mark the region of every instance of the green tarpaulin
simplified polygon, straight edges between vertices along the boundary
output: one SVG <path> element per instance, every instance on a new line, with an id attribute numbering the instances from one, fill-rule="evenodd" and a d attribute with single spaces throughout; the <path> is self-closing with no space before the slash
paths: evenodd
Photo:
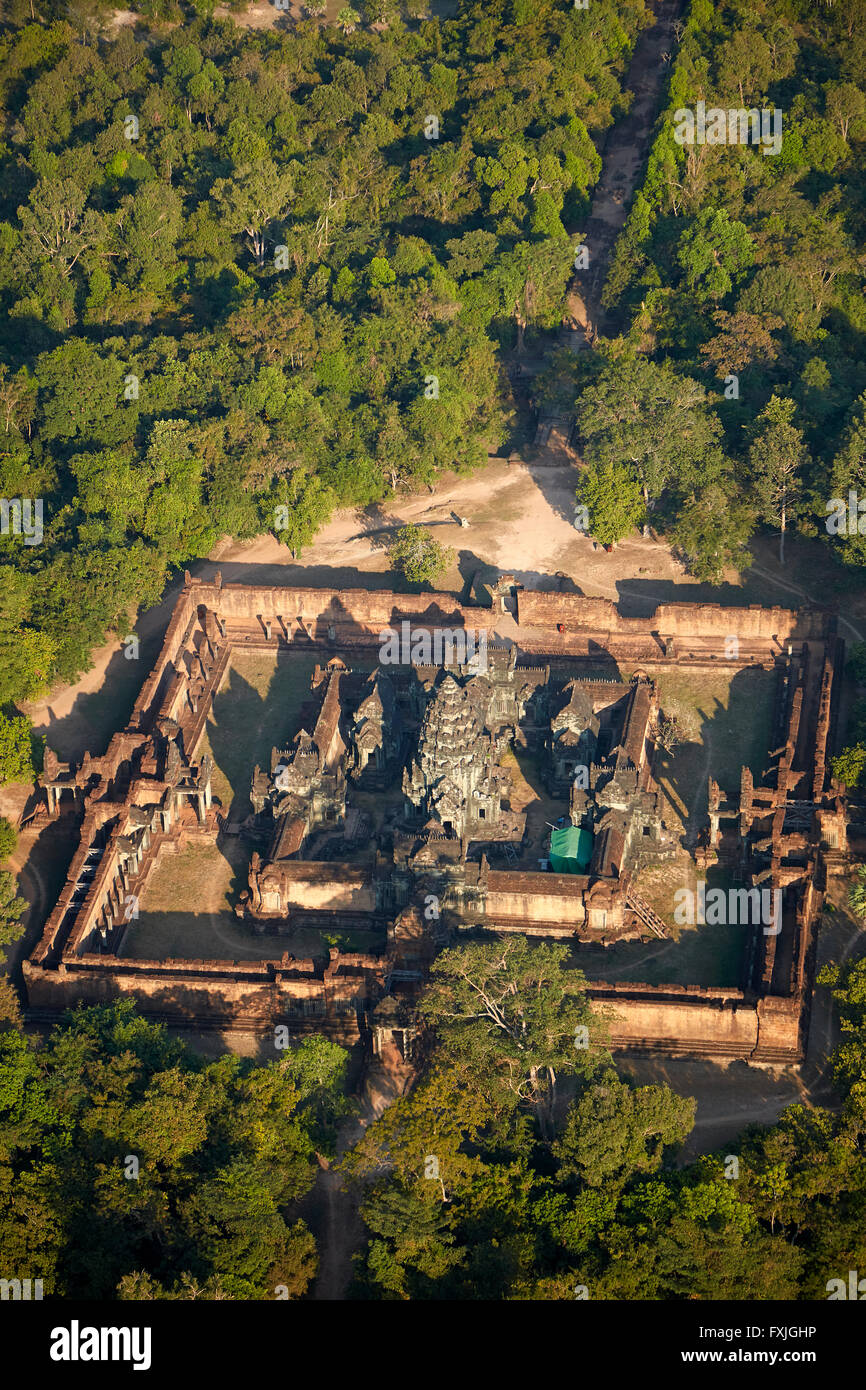
<path id="1" fill-rule="evenodd" d="M 553 871 L 560 873 L 583 873 L 588 865 L 592 856 L 593 838 L 589 831 L 572 826 L 568 826 L 553 830 L 551 835 L 550 854 L 550 864 Z"/>

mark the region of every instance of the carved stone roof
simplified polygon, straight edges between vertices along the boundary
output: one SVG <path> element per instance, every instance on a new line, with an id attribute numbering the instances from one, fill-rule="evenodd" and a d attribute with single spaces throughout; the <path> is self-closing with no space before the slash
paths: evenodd
<path id="1" fill-rule="evenodd" d="M 565 687 L 563 693 L 567 693 L 568 698 L 550 724 L 555 735 L 560 730 L 568 730 L 577 735 L 594 725 L 597 729 L 597 722 L 594 717 L 592 696 L 577 681 L 570 681 Z"/>
<path id="2" fill-rule="evenodd" d="M 484 735 L 483 727 L 474 703 L 449 672 L 443 679 L 425 713 L 419 739 L 419 762 L 427 785 L 433 785 L 453 773 L 457 766 L 486 761 L 489 741 Z"/>
<path id="3" fill-rule="evenodd" d="M 359 705 L 354 717 L 354 725 L 358 728 L 369 722 L 381 728 L 393 719 L 396 707 L 396 698 L 392 681 L 378 668 L 369 679 L 365 686 L 367 692 Z"/>

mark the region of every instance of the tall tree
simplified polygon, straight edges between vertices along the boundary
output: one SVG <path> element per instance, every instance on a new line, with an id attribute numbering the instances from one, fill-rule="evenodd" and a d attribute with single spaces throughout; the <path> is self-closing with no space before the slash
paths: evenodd
<path id="1" fill-rule="evenodd" d="M 661 1166 L 666 1148 L 678 1148 L 684 1141 L 694 1125 L 695 1100 L 682 1098 L 665 1086 L 632 1087 L 613 1073 L 586 1089 L 571 1108 L 563 1131 L 553 1148 L 563 1176 L 575 1175 L 589 1186 L 616 1191 L 637 1174 L 654 1172 Z"/>
<path id="2" fill-rule="evenodd" d="M 754 263 L 754 243 L 745 225 L 741 222 L 731 218 L 727 210 L 704 207 L 694 222 L 681 236 L 677 255 L 679 263 L 685 273 L 688 288 L 698 302 L 721 299 L 730 293 L 736 281 Z"/>
<path id="3" fill-rule="evenodd" d="M 698 382 L 631 351 L 609 361 L 596 382 L 585 389 L 576 402 L 578 428 L 584 442 L 584 456 L 591 464 L 629 465 L 639 478 L 646 504 L 657 501 L 671 482 L 684 485 L 699 472 L 704 454 L 721 437 L 721 425 L 707 402 L 706 392 Z"/>
<path id="4" fill-rule="evenodd" d="M 845 524 L 838 537 L 834 537 L 830 544 L 841 546 L 842 561 L 852 565 L 866 565 L 866 535 L 859 534 L 864 515 L 858 512 L 854 527 L 850 526 L 849 493 L 855 493 L 855 504 L 866 499 L 866 391 L 853 404 L 848 415 L 839 446 L 830 467 L 829 488 L 831 496 L 844 504 Z"/>
<path id="5" fill-rule="evenodd" d="M 399 570 L 409 582 L 431 585 L 437 581 L 454 559 L 453 549 L 442 545 L 423 527 L 410 523 L 398 530 L 387 547 L 392 568 Z"/>
<path id="6" fill-rule="evenodd" d="M 784 540 L 789 521 L 796 516 L 803 489 L 803 473 L 809 462 L 810 456 L 801 431 L 793 422 L 796 411 L 795 402 L 788 398 L 781 398 L 774 395 L 757 419 L 749 452 L 749 466 L 755 500 L 760 517 L 769 524 L 779 526 L 780 534 L 779 562 L 784 564 Z"/>
<path id="7" fill-rule="evenodd" d="M 264 267 L 267 245 L 272 242 L 275 225 L 283 219 L 291 206 L 294 195 L 295 181 L 291 168 L 281 168 L 273 160 L 263 159 L 254 164 L 241 164 L 230 178 L 216 180 L 211 193 L 217 214 L 233 234 L 244 234 L 259 268 Z"/>
<path id="8" fill-rule="evenodd" d="M 601 460 L 584 465 L 576 495 L 581 503 L 588 508 L 590 533 L 604 546 L 614 545 L 633 530 L 644 518 L 646 510 L 640 483 L 633 468 L 611 460 Z"/>
<path id="9" fill-rule="evenodd" d="M 579 971 L 565 970 L 566 946 L 531 943 L 520 937 L 491 945 L 477 943 L 440 953 L 431 970 L 431 982 L 418 1007 L 440 1038 L 445 1056 L 452 1056 L 477 1076 L 494 1077 L 506 1092 L 533 1109 L 545 1138 L 552 1138 L 558 1072 L 590 1076 L 606 1053 L 603 1048 L 604 1026 L 585 998 L 583 978 Z"/>

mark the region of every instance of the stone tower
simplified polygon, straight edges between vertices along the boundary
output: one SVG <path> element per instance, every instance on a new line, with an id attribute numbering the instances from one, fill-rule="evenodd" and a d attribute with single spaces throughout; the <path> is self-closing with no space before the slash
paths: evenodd
<path id="1" fill-rule="evenodd" d="M 471 685 L 462 687 L 449 672 L 439 683 L 424 713 L 415 759 L 404 774 L 403 790 L 407 800 L 407 815 L 416 807 L 426 818 L 440 823 L 445 833 L 459 838 L 476 829 L 496 822 L 500 815 L 500 777 L 495 767 L 499 750 L 471 696 Z"/>

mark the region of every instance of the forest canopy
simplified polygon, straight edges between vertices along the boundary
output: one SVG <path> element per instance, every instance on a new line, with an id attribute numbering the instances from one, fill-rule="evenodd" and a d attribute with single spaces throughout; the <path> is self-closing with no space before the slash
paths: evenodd
<path id="1" fill-rule="evenodd" d="M 866 5 L 860 0 L 808 5 L 804 0 L 760 0 L 755 4 L 693 0 L 681 29 L 665 107 L 658 119 L 646 171 L 612 258 L 602 300 L 623 335 L 620 358 L 606 364 L 597 382 L 598 363 L 584 363 L 577 398 L 578 423 L 589 445 L 590 487 L 604 493 L 608 526 L 610 506 L 603 484 L 613 455 L 642 489 L 652 516 L 699 578 L 719 582 L 726 566 L 742 569 L 751 560 L 745 544 L 760 525 L 778 535 L 781 559 L 788 531 L 821 538 L 834 558 L 861 568 L 866 556 L 860 531 L 827 526 L 831 500 L 866 496 L 866 201 Z M 747 108 L 779 114 L 782 134 L 778 155 L 744 143 L 678 143 L 676 112 L 695 110 L 699 102 L 726 112 Z M 652 421 L 646 421 L 637 441 L 622 436 L 620 396 L 633 392 L 638 374 L 641 400 L 666 405 L 665 440 L 648 442 Z M 628 528 L 627 518 L 614 514 L 614 531 Z"/>
<path id="2" fill-rule="evenodd" d="M 511 400 L 500 357 L 527 332 L 559 323 L 574 255 L 566 227 L 585 215 L 600 166 L 597 142 L 625 104 L 621 80 L 634 39 L 649 17 L 641 0 L 594 0 L 591 15 L 559 0 L 463 3 L 454 20 L 415 20 L 402 5 L 368 6 L 364 22 L 324 26 L 311 19 L 259 32 L 213 17 L 211 5 L 140 4 L 141 26 L 112 28 L 110 7 L 91 0 L 33 5 L 13 5 L 0 41 L 0 495 L 43 501 L 42 542 L 11 532 L 0 537 L 0 646 L 15 654 L 3 677 L 2 701 L 34 698 L 54 678 L 70 679 L 87 664 L 89 651 L 131 606 L 154 603 L 171 568 L 207 554 L 222 533 L 243 539 L 272 528 L 277 507 L 292 518 L 280 537 L 297 552 L 337 505 L 364 506 L 403 486 L 479 465 L 508 432 Z"/>

